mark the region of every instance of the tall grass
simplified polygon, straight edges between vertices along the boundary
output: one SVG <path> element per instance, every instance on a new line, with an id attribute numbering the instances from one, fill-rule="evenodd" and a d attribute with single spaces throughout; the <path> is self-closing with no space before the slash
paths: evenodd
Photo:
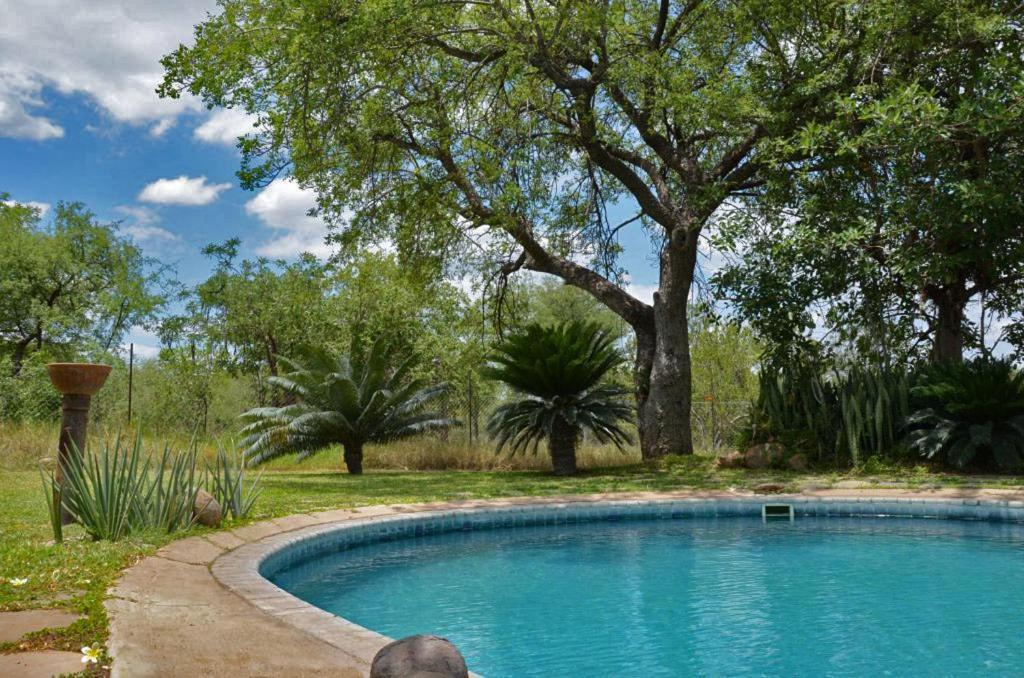
<path id="1" fill-rule="evenodd" d="M 423 437 L 389 444 L 367 446 L 363 465 L 370 470 L 480 470 L 485 471 L 514 470 L 550 470 L 550 460 L 546 454 L 520 455 L 496 454 L 493 446 L 487 441 L 469 443 L 462 439 L 446 441 L 436 437 Z M 14 424 L 0 422 L 0 468 L 7 470 L 34 470 L 42 459 L 55 458 L 59 429 L 58 424 L 46 422 L 23 422 Z M 219 450 L 236 450 L 238 446 L 231 437 L 194 439 L 187 433 L 150 436 L 143 431 L 141 449 L 146 457 L 161 457 L 165 448 L 186 449 L 195 446 L 198 462 L 215 466 Z M 588 469 L 637 463 L 641 459 L 639 448 L 633 447 L 623 452 L 610 445 L 597 445 L 585 440 L 578 451 L 578 466 Z M 270 471 L 343 470 L 341 446 L 329 448 L 302 462 L 297 462 L 293 454 L 272 461 L 263 466 Z M 90 445 L 97 449 L 104 444 L 113 444 L 118 436 L 118 431 L 102 427 L 90 426 Z"/>

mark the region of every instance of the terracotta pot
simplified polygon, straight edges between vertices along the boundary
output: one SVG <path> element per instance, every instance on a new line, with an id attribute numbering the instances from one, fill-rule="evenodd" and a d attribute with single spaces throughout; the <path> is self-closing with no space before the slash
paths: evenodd
<path id="1" fill-rule="evenodd" d="M 108 365 L 83 363 L 53 363 L 46 366 L 52 383 L 57 390 L 63 394 L 92 396 L 103 386 L 112 368 Z"/>

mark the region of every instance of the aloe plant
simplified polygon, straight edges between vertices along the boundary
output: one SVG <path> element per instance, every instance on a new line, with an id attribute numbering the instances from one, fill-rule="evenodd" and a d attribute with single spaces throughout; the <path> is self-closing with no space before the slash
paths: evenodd
<path id="1" fill-rule="evenodd" d="M 140 441 L 137 437 L 134 447 L 123 446 L 119 437 L 113 447 L 105 444 L 99 453 L 69 455 L 63 467 L 63 505 L 93 539 L 116 541 L 128 535 L 134 526 L 138 527 L 141 517 L 139 499 L 146 491 L 147 464 L 141 461 Z"/>
<path id="2" fill-rule="evenodd" d="M 147 458 L 142 451 L 140 435 L 132 445 L 123 444 L 119 436 L 112 445 L 105 444 L 99 452 L 69 455 L 63 467 L 63 482 L 58 484 L 52 473 L 42 479 L 55 540 L 60 541 L 62 533 L 59 523 L 61 505 L 94 539 L 116 541 L 136 532 L 153 529 L 171 532 L 187 528 L 193 524 L 193 507 L 197 489 L 202 483 L 202 475 L 197 469 L 197 450 L 193 447 L 182 453 L 175 453 L 167 446 L 156 459 Z"/>
<path id="3" fill-rule="evenodd" d="M 214 464 L 207 469 L 211 479 L 211 494 L 225 512 L 234 519 L 246 518 L 263 490 L 260 485 L 262 471 L 250 480 L 244 460 L 240 455 L 229 456 L 225 451 L 219 449 L 214 460 Z"/>
<path id="4" fill-rule="evenodd" d="M 159 529 L 169 533 L 192 526 L 194 520 L 193 509 L 197 488 L 201 485 L 200 474 L 197 469 L 197 451 L 194 445 L 182 453 L 175 453 L 166 445 L 154 465 L 148 458 L 142 471 L 141 491 L 134 506 L 133 517 L 133 529 Z"/>

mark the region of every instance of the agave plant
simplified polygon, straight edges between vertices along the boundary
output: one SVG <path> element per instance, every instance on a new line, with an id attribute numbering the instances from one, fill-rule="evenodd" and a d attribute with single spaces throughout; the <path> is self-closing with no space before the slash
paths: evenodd
<path id="1" fill-rule="evenodd" d="M 211 479 L 211 494 L 227 515 L 235 519 L 242 519 L 247 517 L 262 491 L 260 484 L 262 477 L 262 471 L 254 478 L 250 478 L 243 459 L 236 453 L 230 455 L 223 450 L 218 450 L 213 465 L 207 465 L 207 473 Z"/>
<path id="2" fill-rule="evenodd" d="M 804 433 L 815 443 L 820 462 L 830 454 L 836 463 L 849 462 L 855 465 L 872 456 L 890 455 L 902 436 L 901 424 L 909 411 L 909 376 L 904 369 L 861 366 L 842 369 L 804 361 L 794 361 L 782 368 L 766 369 L 761 372 L 759 401 L 754 413 L 754 424 L 766 423 L 773 433 Z"/>
<path id="3" fill-rule="evenodd" d="M 1024 466 L 1024 374 L 1015 371 L 1008 361 L 979 359 L 964 363 L 941 363 L 931 366 L 920 375 L 918 384 L 910 391 L 918 408 L 907 420 L 910 431 L 908 441 L 912 448 L 930 459 L 940 458 L 957 468 L 972 466 L 987 469 L 997 468 L 1006 471 L 1018 471 Z"/>
<path id="4" fill-rule="evenodd" d="M 141 436 L 137 436 L 133 444 L 123 444 L 119 436 L 112 445 L 104 444 L 99 452 L 69 455 L 65 466 L 63 483 L 58 483 L 52 473 L 43 476 L 51 524 L 56 542 L 61 540 L 60 513 L 62 505 L 93 539 L 115 541 L 142 530 L 161 530 L 168 533 L 187 528 L 193 523 L 193 507 L 199 480 L 197 472 L 197 452 L 194 446 L 185 452 L 177 453 L 166 447 L 160 456 L 149 457 L 142 452 Z"/>
<path id="5" fill-rule="evenodd" d="M 248 464 L 258 464 L 281 455 L 298 451 L 300 460 L 335 444 L 342 445 L 345 464 L 350 474 L 362 474 L 363 449 L 366 444 L 387 442 L 454 425 L 456 421 L 426 409 L 427 405 L 445 392 L 446 385 L 428 385 L 420 379 L 411 378 L 412 357 L 391 370 L 388 346 L 378 340 L 366 354 L 334 355 L 321 349 L 307 349 L 302 356 L 294 359 L 281 357 L 282 373 L 269 379 L 270 383 L 289 394 L 295 402 L 279 407 L 256 408 L 242 414 L 244 455 Z"/>
<path id="6" fill-rule="evenodd" d="M 499 452 L 507 443 L 513 454 L 531 449 L 535 454 L 541 441 L 547 439 L 554 470 L 557 475 L 570 475 L 576 472 L 576 448 L 581 435 L 585 430 L 602 442 L 612 442 L 618 447 L 631 442 L 631 437 L 621 424 L 632 417 L 633 411 L 625 398 L 627 392 L 624 388 L 602 382 L 610 371 L 622 363 L 622 358 L 614 345 L 614 339 L 596 325 L 576 322 L 550 327 L 533 324 L 520 333 L 510 336 L 498 345 L 485 375 L 507 384 L 524 398 L 498 407 L 488 420 L 488 433 L 497 440 Z"/>

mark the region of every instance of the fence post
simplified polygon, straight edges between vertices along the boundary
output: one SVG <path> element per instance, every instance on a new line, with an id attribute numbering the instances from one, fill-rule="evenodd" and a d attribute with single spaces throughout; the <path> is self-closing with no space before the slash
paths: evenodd
<path id="1" fill-rule="evenodd" d="M 134 345 L 132 341 L 129 348 L 129 368 L 127 414 L 127 421 L 129 425 L 131 423 L 132 415 L 133 380 L 134 349 Z"/>
<path id="2" fill-rule="evenodd" d="M 470 445 L 472 446 L 474 442 L 476 424 L 476 420 L 474 406 L 474 401 L 473 380 L 471 375 L 467 382 L 468 394 L 468 414 L 469 418 L 468 427 Z"/>

